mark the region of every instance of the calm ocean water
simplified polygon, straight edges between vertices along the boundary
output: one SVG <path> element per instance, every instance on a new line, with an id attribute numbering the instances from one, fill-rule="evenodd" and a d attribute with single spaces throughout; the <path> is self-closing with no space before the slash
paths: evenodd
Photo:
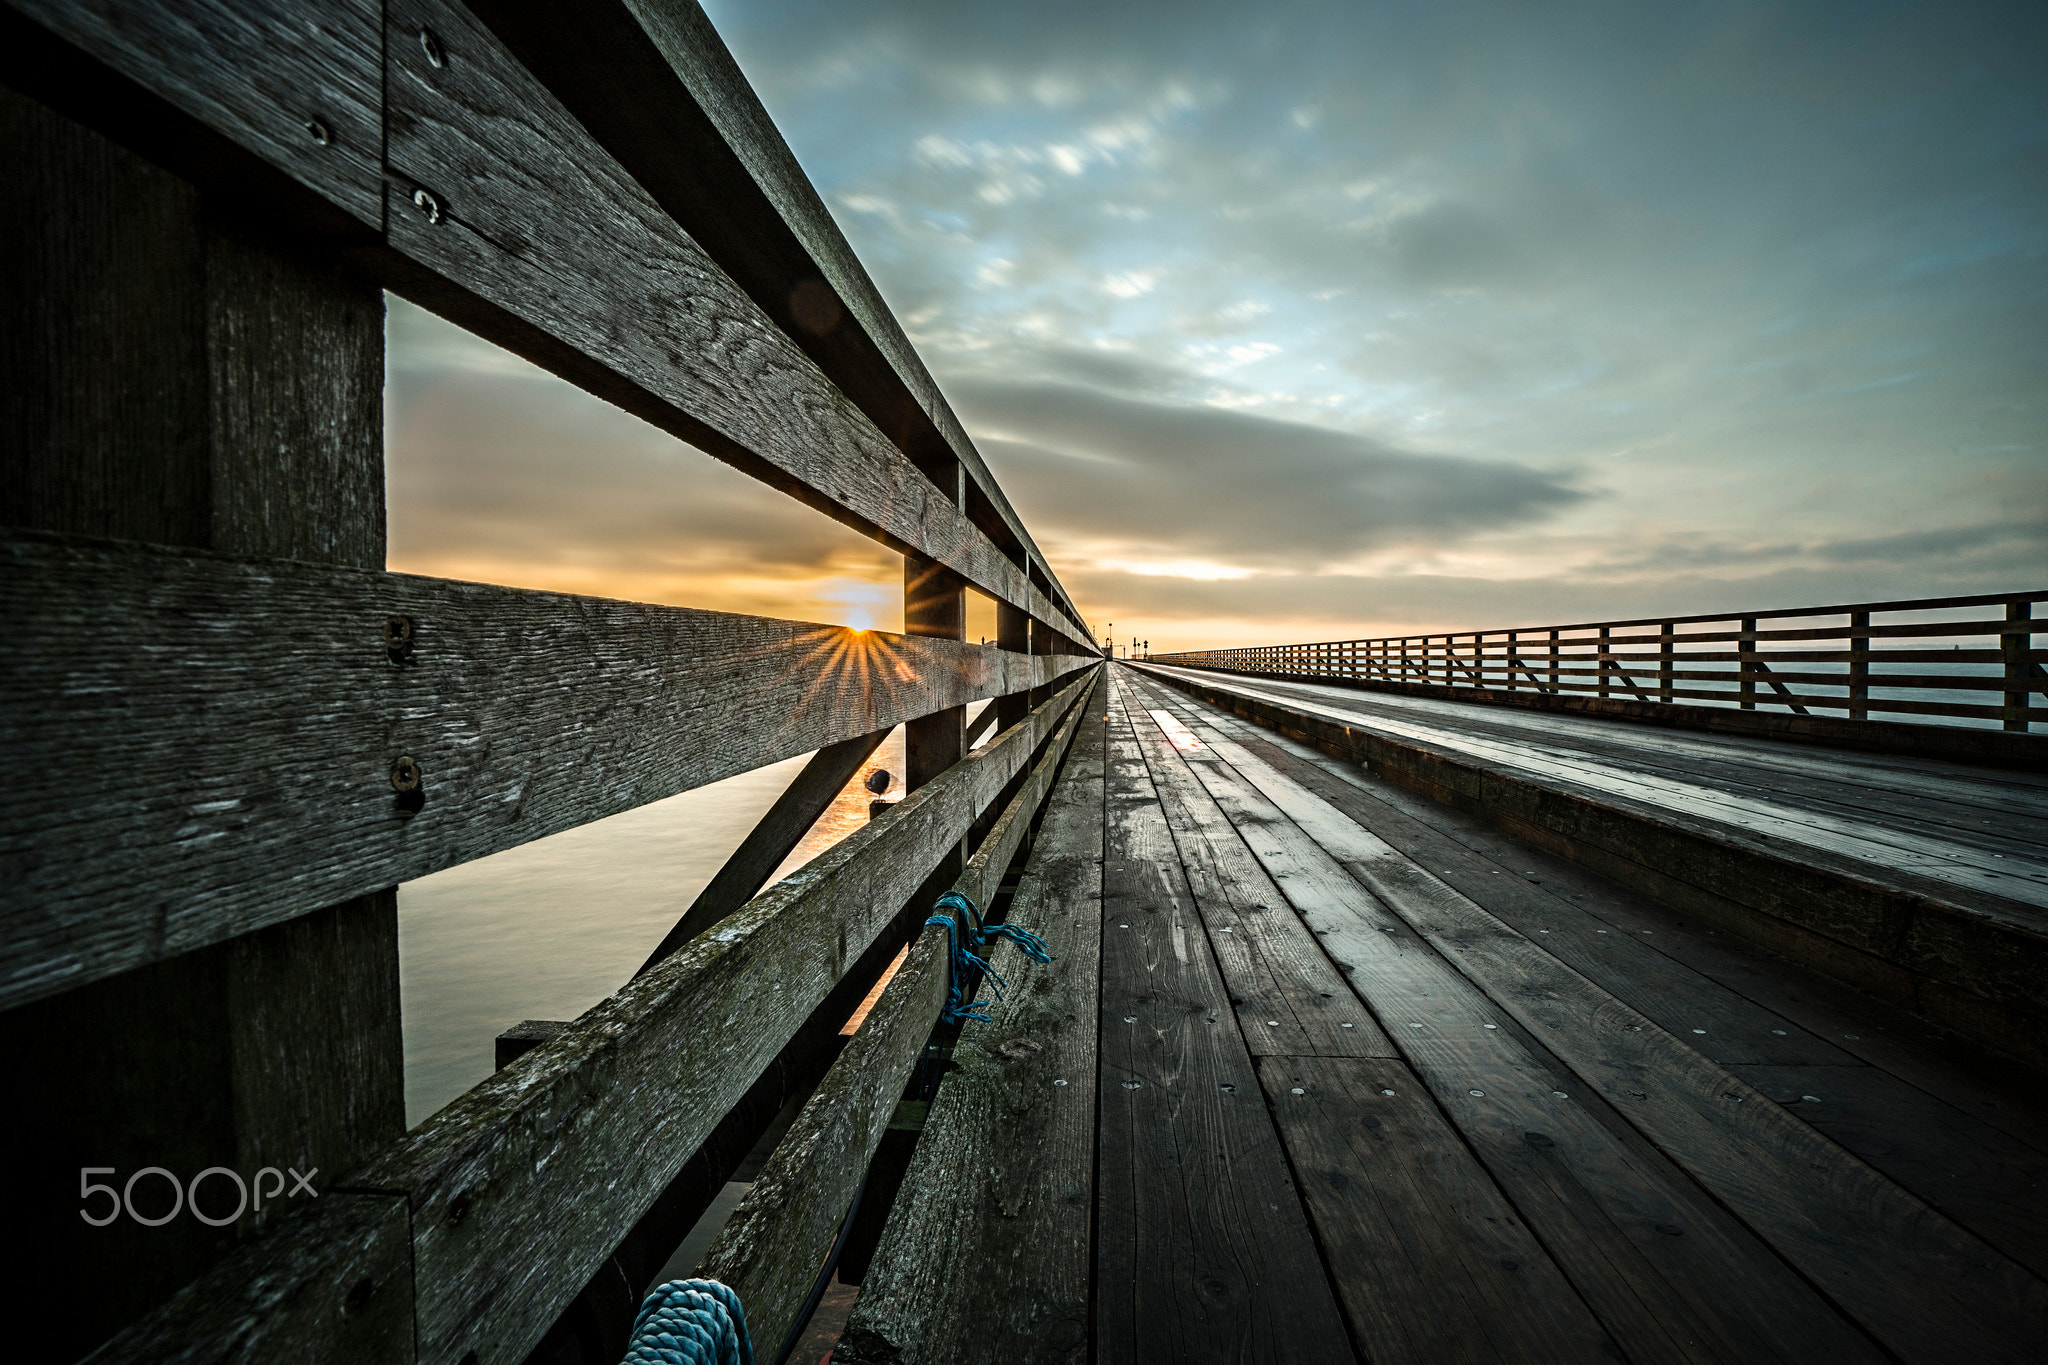
<path id="1" fill-rule="evenodd" d="M 622 986 L 804 764 L 798 757 L 405 884 L 398 891 L 407 1122 L 414 1126 L 492 1072 L 495 1035 L 525 1019 L 572 1020 Z M 900 728 L 877 751 L 775 875 L 783 877 L 866 822 L 871 796 L 860 784 L 876 766 L 897 775 L 889 794 L 900 797 L 905 748 Z"/>

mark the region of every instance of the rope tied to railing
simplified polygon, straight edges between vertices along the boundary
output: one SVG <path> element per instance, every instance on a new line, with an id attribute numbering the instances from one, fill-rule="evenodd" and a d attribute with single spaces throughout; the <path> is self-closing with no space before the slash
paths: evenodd
<path id="1" fill-rule="evenodd" d="M 752 1365 L 753 1356 L 744 1313 L 736 1292 L 716 1280 L 691 1279 L 667 1281 L 648 1295 L 634 1322 L 630 1344 L 621 1365 Z"/>
<path id="2" fill-rule="evenodd" d="M 991 926 L 984 925 L 981 911 L 969 897 L 957 891 L 948 891 L 934 904 L 934 912 L 925 922 L 927 926 L 944 927 L 949 937 L 950 983 L 942 1022 L 992 1022 L 982 1001 L 963 1001 L 963 983 L 971 970 L 979 970 L 990 983 L 998 1002 L 1002 999 L 1007 982 L 976 949 L 987 951 L 993 943 L 1006 938 L 1030 959 L 1045 964 L 1052 959 L 1042 938 L 1023 927 L 1007 923 Z"/>

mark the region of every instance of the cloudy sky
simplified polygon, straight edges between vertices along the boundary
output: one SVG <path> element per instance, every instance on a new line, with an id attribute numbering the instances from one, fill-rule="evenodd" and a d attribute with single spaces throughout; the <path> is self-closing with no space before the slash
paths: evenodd
<path id="1" fill-rule="evenodd" d="M 906 0 L 713 0 L 706 8 L 1086 616 L 1166 648 L 2031 588 L 2048 569 L 2048 7 L 2030 4 L 1340 3 L 911 3 Z M 390 400 L 394 568 L 891 628 L 899 621 L 900 562 L 859 537 L 415 310 L 394 303 Z"/>

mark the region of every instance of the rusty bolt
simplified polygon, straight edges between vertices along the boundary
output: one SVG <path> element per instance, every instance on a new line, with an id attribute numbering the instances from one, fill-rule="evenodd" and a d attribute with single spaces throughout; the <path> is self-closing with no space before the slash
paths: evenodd
<path id="1" fill-rule="evenodd" d="M 420 767 L 414 759 L 408 756 L 401 756 L 394 761 L 391 768 L 391 784 L 394 790 L 400 793 L 408 793 L 418 790 L 421 785 L 422 777 Z"/>

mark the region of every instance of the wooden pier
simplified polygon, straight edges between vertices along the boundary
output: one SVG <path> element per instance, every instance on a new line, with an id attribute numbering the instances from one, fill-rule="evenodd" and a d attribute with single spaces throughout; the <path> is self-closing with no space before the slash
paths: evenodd
<path id="1" fill-rule="evenodd" d="M 9 149 L 0 429 L 0 738 L 17 779 L 0 796 L 0 1009 L 12 1027 L 13 1335 L 47 1360 L 612 1365 L 639 1306 L 729 1181 L 748 1185 L 694 1268 L 740 1294 L 759 1359 L 778 1365 L 831 1285 L 854 1296 L 835 1362 L 2029 1361 L 2048 1337 L 2048 863 L 2032 593 L 2005 594 L 1993 644 L 1934 662 L 1904 706 L 1868 668 L 1895 603 L 1849 610 L 1817 681 L 1788 668 L 1772 613 L 1552 630 L 1533 656 L 1515 632 L 1110 663 L 693 0 L 384 0 L 8 0 L 0 9 L 0 135 Z M 384 567 L 382 290 L 408 296 L 902 554 L 903 634 L 390 574 Z M 402 1116 L 397 884 L 805 753 L 807 766 L 628 982 L 577 1020 L 507 1022 L 495 1074 L 408 1132 Z M 949 1022 L 950 938 L 925 920 L 949 889 L 1045 939 L 1048 964 L 985 944 L 1008 987 L 987 1022 Z M 787 879 L 771 872 L 896 725 L 907 729 L 908 795 Z M 1996 669 L 1998 705 L 1955 701 L 1957 663 Z M 966 643 L 966 592 L 994 600 L 999 639 Z"/>

